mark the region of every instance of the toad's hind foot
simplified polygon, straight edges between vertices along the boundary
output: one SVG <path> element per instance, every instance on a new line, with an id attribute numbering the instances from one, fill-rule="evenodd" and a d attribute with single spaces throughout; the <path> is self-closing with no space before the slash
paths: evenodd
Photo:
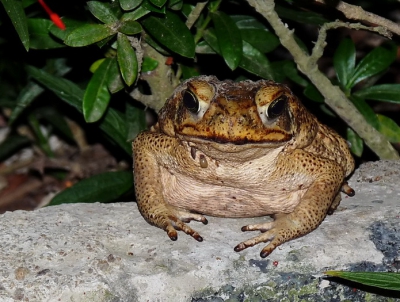
<path id="1" fill-rule="evenodd" d="M 188 223 L 192 220 L 198 221 L 204 224 L 208 223 L 207 219 L 202 215 L 193 213 L 183 210 L 167 205 L 165 205 L 162 211 L 156 211 L 156 213 L 150 216 L 149 222 L 152 224 L 164 229 L 171 240 L 176 241 L 178 237 L 177 230 L 182 231 L 195 239 L 202 243 L 203 239 L 198 232 L 189 227 L 186 223 Z"/>

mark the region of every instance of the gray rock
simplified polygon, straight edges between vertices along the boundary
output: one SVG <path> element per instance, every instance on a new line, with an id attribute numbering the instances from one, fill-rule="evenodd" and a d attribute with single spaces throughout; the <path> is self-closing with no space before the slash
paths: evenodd
<path id="1" fill-rule="evenodd" d="M 209 217 L 209 225 L 190 222 L 205 240 L 200 243 L 180 232 L 177 242 L 172 242 L 163 231 L 147 224 L 139 214 L 135 203 L 99 204 L 73 204 L 45 208 L 31 212 L 19 211 L 6 213 L 0 216 L 0 301 L 341 301 L 388 301 L 388 296 L 397 296 L 396 292 L 387 293 L 383 296 L 349 287 L 325 278 L 323 272 L 327 270 L 396 271 L 400 265 L 400 234 L 397 230 L 400 226 L 400 162 L 379 161 L 362 165 L 354 174 L 349 183 L 356 191 L 356 197 L 344 197 L 340 207 L 332 216 L 328 216 L 318 229 L 308 235 L 284 244 L 265 259 L 259 257 L 262 244 L 236 254 L 232 247 L 255 234 L 240 232 L 241 226 L 270 218 L 244 219 L 225 219 Z"/>

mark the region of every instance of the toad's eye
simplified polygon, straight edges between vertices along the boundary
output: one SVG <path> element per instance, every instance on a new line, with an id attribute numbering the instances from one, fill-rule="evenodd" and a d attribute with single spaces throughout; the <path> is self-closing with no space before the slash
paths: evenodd
<path id="1" fill-rule="evenodd" d="M 268 117 L 268 118 L 272 119 L 277 117 L 281 115 L 285 109 L 286 108 L 287 100 L 287 96 L 283 95 L 282 95 L 272 102 L 268 108 L 267 107 L 266 113 Z"/>
<path id="2" fill-rule="evenodd" d="M 197 98 L 191 91 L 187 90 L 184 92 L 183 99 L 183 103 L 186 108 L 191 112 L 194 113 L 198 113 L 200 109 L 200 105 L 198 100 Z"/>

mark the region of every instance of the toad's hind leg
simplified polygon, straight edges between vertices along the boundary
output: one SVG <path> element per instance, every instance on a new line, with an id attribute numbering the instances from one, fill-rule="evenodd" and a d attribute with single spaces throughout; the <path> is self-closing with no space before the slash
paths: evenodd
<path id="1" fill-rule="evenodd" d="M 286 214 L 277 214 L 273 216 L 274 222 L 252 225 L 243 226 L 242 231 L 249 231 L 258 230 L 263 233 L 237 245 L 234 250 L 237 252 L 262 242 L 270 242 L 264 247 L 260 253 L 261 257 L 267 257 L 277 247 L 285 242 L 307 234 L 317 228 L 324 219 L 334 200 L 337 195 L 341 185 L 341 178 L 343 175 L 341 171 L 334 170 L 335 174 L 324 174 L 319 176 L 309 188 L 298 205 L 296 207 L 293 212 Z"/>
<path id="2" fill-rule="evenodd" d="M 176 140 L 159 133 L 143 132 L 135 140 L 133 145 L 134 157 L 134 171 L 135 187 L 138 209 L 147 222 L 160 228 L 166 231 L 171 240 L 177 240 L 178 235 L 176 230 L 180 230 L 191 236 L 198 241 L 204 240 L 198 233 L 184 223 L 194 220 L 207 224 L 207 220 L 204 216 L 197 214 L 169 205 L 164 199 L 162 192 L 163 185 L 160 180 L 161 176 L 161 168 L 157 160 L 160 155 L 167 156 L 177 149 Z"/>

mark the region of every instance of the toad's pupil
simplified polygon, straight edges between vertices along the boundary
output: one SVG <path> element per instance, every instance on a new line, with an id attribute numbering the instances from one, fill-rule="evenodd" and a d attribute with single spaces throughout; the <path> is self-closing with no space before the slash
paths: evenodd
<path id="1" fill-rule="evenodd" d="M 283 112 L 286 107 L 286 103 L 287 99 L 286 96 L 282 96 L 280 97 L 271 103 L 267 110 L 267 116 L 270 118 L 274 118 L 280 116 Z"/>
<path id="2" fill-rule="evenodd" d="M 187 90 L 184 93 L 183 97 L 183 101 L 184 105 L 187 109 L 193 113 L 198 113 L 200 108 L 199 103 L 195 95 L 191 92 Z"/>

